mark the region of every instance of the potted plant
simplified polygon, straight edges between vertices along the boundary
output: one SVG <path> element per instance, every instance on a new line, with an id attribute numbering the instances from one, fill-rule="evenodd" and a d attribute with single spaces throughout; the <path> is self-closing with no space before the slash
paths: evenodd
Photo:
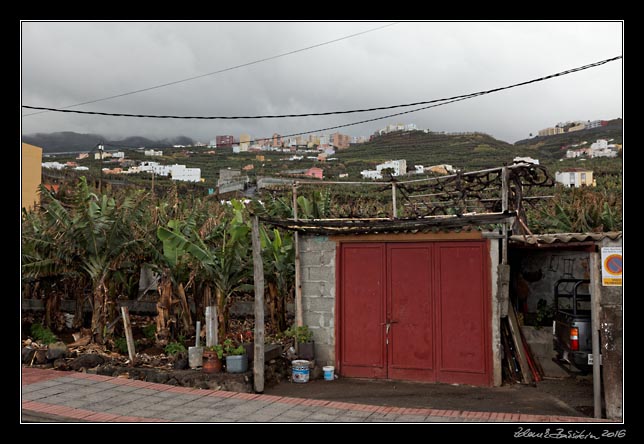
<path id="1" fill-rule="evenodd" d="M 203 351 L 203 361 L 202 368 L 205 373 L 217 373 L 221 371 L 222 367 L 223 352 L 224 352 L 222 345 L 217 344 L 209 347 L 205 347 Z"/>
<path id="2" fill-rule="evenodd" d="M 297 326 L 293 325 L 285 331 L 285 336 L 292 338 L 296 344 L 297 355 L 299 359 L 308 360 L 313 360 L 315 356 L 314 351 L 313 333 L 306 325 L 302 326 Z"/>
<path id="3" fill-rule="evenodd" d="M 242 373 L 248 370 L 248 358 L 244 346 L 240 345 L 236 347 L 231 339 L 226 339 L 223 344 L 224 353 L 226 357 L 226 371 L 230 373 Z"/>

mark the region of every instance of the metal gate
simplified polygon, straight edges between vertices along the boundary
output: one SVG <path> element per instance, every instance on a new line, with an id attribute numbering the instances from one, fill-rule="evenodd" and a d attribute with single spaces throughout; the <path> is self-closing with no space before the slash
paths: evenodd
<path id="1" fill-rule="evenodd" d="M 362 377 L 487 385 L 491 383 L 490 373 L 489 318 L 490 291 L 487 280 L 487 250 L 485 241 L 463 242 L 369 243 L 341 243 L 339 258 L 339 295 L 338 309 L 339 365 L 341 375 L 349 377 Z"/>

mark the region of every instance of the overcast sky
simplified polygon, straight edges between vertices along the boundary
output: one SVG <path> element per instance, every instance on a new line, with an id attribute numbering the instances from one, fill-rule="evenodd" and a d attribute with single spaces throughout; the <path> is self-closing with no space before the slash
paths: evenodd
<path id="1" fill-rule="evenodd" d="M 291 55 L 191 81 L 115 99 L 80 106 L 74 109 L 105 112 L 186 115 L 243 115 L 304 113 L 374 107 L 436 99 L 499 87 L 537 78 L 623 54 L 623 22 L 402 22 L 389 27 Z M 310 46 L 382 26 L 385 22 L 22 22 L 22 105 L 62 107 L 204 74 Z M 351 136 L 367 135 L 391 123 L 414 123 L 420 128 L 438 131 L 482 131 L 511 143 L 561 121 L 621 118 L 622 114 L 623 63 L 619 60 L 589 70 L 440 107 L 338 130 Z M 249 133 L 254 138 L 309 131 L 393 113 L 394 110 L 359 114 L 272 120 L 202 121 L 147 119 L 66 114 L 51 112 L 22 118 L 22 133 L 69 131 L 101 134 L 111 139 L 136 135 L 161 138 L 183 135 L 206 142 L 217 135 Z"/>

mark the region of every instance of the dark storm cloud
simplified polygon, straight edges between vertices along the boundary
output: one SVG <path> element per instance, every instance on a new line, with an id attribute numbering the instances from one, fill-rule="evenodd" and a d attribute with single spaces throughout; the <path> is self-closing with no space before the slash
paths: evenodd
<path id="1" fill-rule="evenodd" d="M 85 110 L 134 113 L 198 115 L 239 115 L 299 113 L 380 106 L 446 97 L 516 83 L 622 54 L 622 22 L 486 23 L 405 22 L 387 28 L 289 56 L 176 85 L 79 107 Z M 279 23 L 181 22 L 130 22 L 108 23 L 84 22 L 22 22 L 22 104 L 60 107 L 190 77 L 309 46 L 383 25 L 369 22 L 283 22 Z M 512 142 L 560 121 L 621 118 L 622 102 L 622 64 L 620 60 L 600 67 L 545 82 L 382 121 L 340 130 L 350 135 L 367 135 L 390 123 L 410 123 L 436 131 L 483 131 Z M 155 137 L 188 136 L 204 142 L 219 134 L 249 133 L 255 137 L 298 132 L 332 126 L 385 114 L 381 113 L 259 121 L 172 121 L 49 113 L 23 118 L 23 133 L 66 131 L 99 133 L 109 137 L 139 135 Z"/>

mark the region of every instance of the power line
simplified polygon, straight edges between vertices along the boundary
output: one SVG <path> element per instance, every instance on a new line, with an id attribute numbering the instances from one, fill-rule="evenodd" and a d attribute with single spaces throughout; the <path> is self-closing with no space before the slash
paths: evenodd
<path id="1" fill-rule="evenodd" d="M 227 72 L 236 69 L 283 57 L 323 46 L 386 28 L 400 23 L 396 22 L 385 25 L 324 42 L 284 53 L 241 64 L 196 76 L 190 77 L 149 87 L 101 98 L 62 107 L 61 109 L 66 109 L 107 100 L 126 96 L 148 91 L 194 80 L 201 78 Z M 23 115 L 23 117 L 31 116 L 57 110 L 58 109 L 31 107 L 26 108 L 42 110 L 41 111 Z"/>
<path id="2" fill-rule="evenodd" d="M 399 108 L 422 105 L 440 102 L 446 102 L 436 106 L 496 92 L 543 81 L 600 66 L 622 58 L 622 56 L 617 56 L 612 58 L 570 69 L 553 74 L 538 78 L 497 88 L 466 94 L 446 98 L 402 104 L 369 108 L 311 113 L 295 114 L 273 115 L 239 116 L 188 116 L 166 115 L 133 114 L 125 113 L 112 113 L 91 111 L 73 110 L 23 105 L 21 106 L 25 108 L 67 113 L 72 113 L 90 115 L 98 115 L 116 117 L 150 118 L 167 119 L 200 120 L 238 120 L 261 119 L 271 119 L 351 114 Z M 431 106 L 383 117 L 390 117 L 430 108 Z M 373 120 L 368 120 L 359 123 L 369 122 Z"/>

